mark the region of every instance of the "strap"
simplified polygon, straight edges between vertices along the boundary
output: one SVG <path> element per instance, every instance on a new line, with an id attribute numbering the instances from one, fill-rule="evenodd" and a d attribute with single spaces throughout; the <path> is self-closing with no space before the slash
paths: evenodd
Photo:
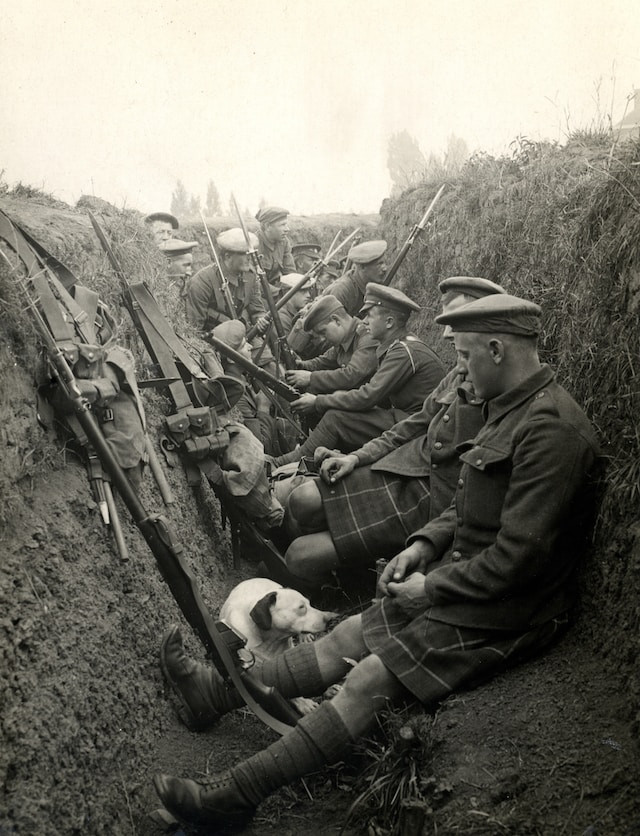
<path id="1" fill-rule="evenodd" d="M 18 254 L 26 266 L 31 276 L 38 272 L 44 267 L 48 267 L 61 278 L 63 286 L 68 290 L 77 283 L 77 279 L 69 268 L 49 252 L 25 230 L 8 216 L 4 211 L 0 210 L 0 237 L 5 239 Z"/>
<path id="2" fill-rule="evenodd" d="M 39 305 L 52 333 L 56 343 L 66 343 L 75 342 L 76 337 L 74 328 L 64 315 L 47 279 L 41 271 L 33 276 L 32 281 L 37 294 Z"/>

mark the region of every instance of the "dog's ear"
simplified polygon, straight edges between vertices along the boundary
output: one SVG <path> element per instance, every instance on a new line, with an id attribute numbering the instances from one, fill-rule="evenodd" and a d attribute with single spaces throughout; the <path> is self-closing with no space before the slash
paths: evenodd
<path id="1" fill-rule="evenodd" d="M 259 600 L 254 606 L 250 612 L 250 616 L 259 628 L 264 631 L 268 631 L 272 626 L 271 608 L 275 605 L 277 595 L 277 591 L 272 591 Z"/>

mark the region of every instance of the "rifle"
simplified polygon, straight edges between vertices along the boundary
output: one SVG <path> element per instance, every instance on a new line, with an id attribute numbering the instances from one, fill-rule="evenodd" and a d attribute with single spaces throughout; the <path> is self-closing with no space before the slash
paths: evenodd
<path id="1" fill-rule="evenodd" d="M 427 221 L 435 206 L 447 184 L 442 184 L 430 204 L 419 223 L 415 224 L 393 263 L 380 283 L 386 285 L 390 284 L 412 245 L 420 232 L 424 230 Z"/>
<path id="2" fill-rule="evenodd" d="M 277 378 L 239 353 L 224 342 L 209 333 L 206 338 L 218 351 L 243 369 L 248 376 L 259 382 L 290 403 L 301 397 L 301 393 L 296 389 L 285 382 Z"/>
<path id="3" fill-rule="evenodd" d="M 124 472 L 113 455 L 86 400 L 83 396 L 63 350 L 58 345 L 25 286 L 21 283 L 36 329 L 44 344 L 53 373 L 73 408 L 75 414 L 107 473 L 118 490 L 134 521 L 152 551 L 161 574 L 186 619 L 200 638 L 221 674 L 235 686 L 247 704 L 260 719 L 281 735 L 286 733 L 299 718 L 298 712 L 274 689 L 266 687 L 247 670 L 239 670 L 237 655 L 232 657 L 232 651 L 242 644 L 234 633 L 231 637 L 235 646 L 222 637 L 229 632 L 225 625 L 218 626 L 205 606 L 193 576 L 182 557 L 183 549 L 166 519 L 159 515 L 149 513 L 142 504 Z"/>
<path id="4" fill-rule="evenodd" d="M 207 238 L 219 273 L 222 293 L 228 310 L 228 314 L 232 320 L 238 317 L 233 298 L 230 291 L 228 282 L 224 274 L 216 251 L 203 215 L 202 211 L 199 210 Z"/>
<path id="5" fill-rule="evenodd" d="M 277 339 L 284 365 L 287 370 L 292 370 L 298 367 L 293 353 L 287 342 L 285 333 L 271 290 L 266 274 L 262 266 L 257 250 L 252 246 L 244 220 L 240 212 L 235 198 L 232 193 L 231 197 L 247 244 L 247 253 L 250 257 L 255 271 L 261 283 L 262 290 L 268 305 L 270 315 L 276 330 Z"/>
<path id="6" fill-rule="evenodd" d="M 314 276 L 318 273 L 323 266 L 328 266 L 328 262 L 360 231 L 359 227 L 343 240 L 339 245 L 335 246 L 335 238 L 325 257 L 315 262 L 312 266 L 297 283 L 290 288 L 284 295 L 279 298 L 276 304 L 276 309 L 280 310 L 293 296 L 297 292 Z M 246 337 L 249 342 L 258 333 L 255 324 L 247 332 Z"/>

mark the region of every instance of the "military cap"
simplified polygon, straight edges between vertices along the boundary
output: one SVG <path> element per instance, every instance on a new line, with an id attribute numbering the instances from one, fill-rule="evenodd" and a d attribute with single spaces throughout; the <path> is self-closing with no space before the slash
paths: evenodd
<path id="1" fill-rule="evenodd" d="M 290 214 L 288 210 L 277 206 L 269 206 L 259 210 L 255 216 L 258 221 L 262 224 L 270 224 L 287 217 Z"/>
<path id="2" fill-rule="evenodd" d="M 194 248 L 198 246 L 198 242 L 196 241 L 189 242 L 174 238 L 163 242 L 160 246 L 160 250 L 168 257 L 175 257 L 190 253 Z"/>
<path id="3" fill-rule="evenodd" d="M 478 277 L 458 276 L 443 279 L 437 286 L 443 295 L 449 292 L 464 294 L 476 298 L 480 298 L 494 294 L 506 294 L 506 291 L 499 285 L 487 279 Z"/>
<path id="4" fill-rule="evenodd" d="M 374 240 L 360 243 L 354 246 L 349 250 L 348 257 L 353 263 L 360 264 L 368 264 L 377 260 L 383 256 L 387 249 L 387 243 L 383 240 Z"/>
<path id="5" fill-rule="evenodd" d="M 179 224 L 178 219 L 172 214 L 164 212 L 154 212 L 144 217 L 144 222 L 150 224 L 154 221 L 161 221 L 170 223 L 173 229 L 179 229 Z"/>
<path id="6" fill-rule="evenodd" d="M 236 351 L 240 349 L 246 337 L 246 328 L 243 322 L 237 319 L 234 319 L 223 322 L 212 329 L 212 335 Z"/>
<path id="7" fill-rule="evenodd" d="M 280 283 L 285 286 L 286 290 L 285 292 L 293 287 L 302 279 L 304 274 L 298 273 L 290 273 L 280 277 Z M 315 283 L 315 278 L 309 278 L 303 288 L 312 287 Z"/>
<path id="8" fill-rule="evenodd" d="M 370 282 L 366 287 L 364 301 L 359 313 L 363 313 L 375 306 L 380 306 L 392 310 L 408 314 L 412 312 L 420 310 L 420 306 L 401 291 L 396 288 L 386 286 L 381 284 Z"/>
<path id="9" fill-rule="evenodd" d="M 242 229 L 238 227 L 229 229 L 222 232 L 217 235 L 216 242 L 221 250 L 228 252 L 246 254 L 249 249 Z M 258 240 L 256 235 L 252 232 L 248 232 L 248 237 L 251 245 L 251 249 L 257 249 L 258 245 Z"/>
<path id="10" fill-rule="evenodd" d="M 542 309 L 536 304 L 527 300 L 507 294 L 493 294 L 472 301 L 449 313 L 442 313 L 434 319 L 436 323 L 451 326 L 453 332 L 502 333 L 531 336 L 539 334 Z"/>
<path id="11" fill-rule="evenodd" d="M 321 251 L 321 247 L 318 243 L 310 242 L 299 242 L 291 245 L 292 252 L 296 254 L 307 254 L 313 257 L 318 257 Z"/>
<path id="12" fill-rule="evenodd" d="M 319 297 L 314 303 L 310 309 L 303 322 L 304 331 L 310 332 L 318 325 L 324 322 L 333 314 L 339 311 L 344 312 L 344 307 L 335 296 L 328 294 Z"/>

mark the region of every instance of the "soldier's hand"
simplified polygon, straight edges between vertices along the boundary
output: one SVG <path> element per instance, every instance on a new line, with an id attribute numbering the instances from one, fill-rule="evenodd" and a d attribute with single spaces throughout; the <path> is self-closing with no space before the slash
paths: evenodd
<path id="1" fill-rule="evenodd" d="M 262 336 L 267 330 L 269 326 L 270 322 L 269 318 L 266 316 L 262 316 L 256 321 L 255 326 L 258 333 Z"/>
<path id="2" fill-rule="evenodd" d="M 316 395 L 308 393 L 305 393 L 299 398 L 295 400 L 290 404 L 293 411 L 305 414 L 313 414 L 315 410 Z"/>
<path id="3" fill-rule="evenodd" d="M 311 376 L 311 372 L 304 370 L 290 370 L 285 373 L 285 378 L 287 383 L 299 389 L 305 389 L 309 387 Z"/>
<path id="4" fill-rule="evenodd" d="M 390 596 L 389 585 L 392 583 L 396 585 L 400 583 L 413 573 L 424 573 L 427 566 L 435 557 L 435 551 L 431 542 L 425 539 L 418 539 L 390 560 L 383 571 L 378 583 L 378 590 L 381 595 Z"/>
<path id="5" fill-rule="evenodd" d="M 424 611 L 427 606 L 428 598 L 425 589 L 425 575 L 420 572 L 414 572 L 404 581 L 399 583 L 395 582 L 390 582 L 387 587 L 389 596 L 394 598 L 405 614 L 415 617 Z"/>
<path id="6" fill-rule="evenodd" d="M 348 455 L 335 455 L 325 458 L 321 465 L 320 472 L 321 478 L 328 484 L 333 484 L 339 481 L 352 472 L 358 466 L 359 460 L 357 456 L 350 454 Z"/>

